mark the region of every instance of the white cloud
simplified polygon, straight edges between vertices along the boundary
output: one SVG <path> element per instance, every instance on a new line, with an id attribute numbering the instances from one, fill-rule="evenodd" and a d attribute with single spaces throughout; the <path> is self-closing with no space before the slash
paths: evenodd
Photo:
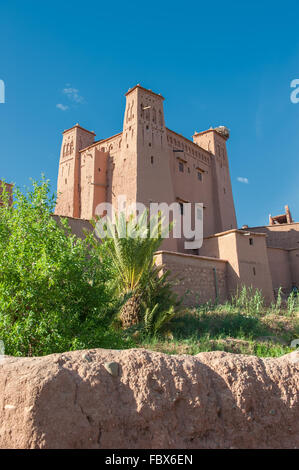
<path id="1" fill-rule="evenodd" d="M 62 111 L 65 111 L 70 108 L 66 105 L 64 105 L 60 103 L 55 105 L 57 106 L 56 107 Z"/>
<path id="2" fill-rule="evenodd" d="M 72 101 L 76 103 L 82 103 L 84 102 L 84 98 L 79 94 L 79 90 L 75 88 L 71 87 L 67 87 L 63 89 L 63 93 Z"/>
<path id="3" fill-rule="evenodd" d="M 237 177 L 237 181 L 239 181 L 241 183 L 245 184 L 249 184 L 249 181 L 247 177 L 239 177 L 241 176 Z"/>

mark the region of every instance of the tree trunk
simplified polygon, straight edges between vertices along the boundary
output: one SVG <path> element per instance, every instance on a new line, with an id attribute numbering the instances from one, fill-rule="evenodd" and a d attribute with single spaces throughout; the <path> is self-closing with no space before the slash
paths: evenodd
<path id="1" fill-rule="evenodd" d="M 133 295 L 133 296 L 128 299 L 121 309 L 119 317 L 121 321 L 122 325 L 122 328 L 125 329 L 130 327 L 139 323 L 140 319 L 140 315 L 141 299 L 140 295 L 136 294 Z"/>

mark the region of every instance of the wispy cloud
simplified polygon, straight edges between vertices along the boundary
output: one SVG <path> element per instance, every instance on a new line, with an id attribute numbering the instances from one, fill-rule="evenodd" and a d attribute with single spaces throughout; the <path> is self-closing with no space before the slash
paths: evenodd
<path id="1" fill-rule="evenodd" d="M 80 94 L 78 89 L 71 86 L 71 84 L 67 83 L 63 89 L 61 91 L 64 96 L 64 98 L 67 98 L 69 102 L 69 105 L 60 103 L 56 104 L 56 107 L 62 111 L 66 111 L 71 108 L 75 107 L 80 104 L 85 103 L 85 99 Z"/>
<path id="2" fill-rule="evenodd" d="M 61 104 L 62 103 L 58 103 L 57 105 L 56 103 L 56 107 L 62 111 L 65 111 L 69 109 L 69 106 Z"/>
<path id="3" fill-rule="evenodd" d="M 241 176 L 237 177 L 237 181 L 244 184 L 249 184 L 249 181 L 247 177 L 239 177 Z"/>
<path id="4" fill-rule="evenodd" d="M 83 97 L 79 94 L 79 90 L 75 88 L 71 87 L 67 87 L 63 89 L 63 94 L 65 94 L 68 98 L 71 101 L 77 103 L 82 103 L 85 101 Z"/>

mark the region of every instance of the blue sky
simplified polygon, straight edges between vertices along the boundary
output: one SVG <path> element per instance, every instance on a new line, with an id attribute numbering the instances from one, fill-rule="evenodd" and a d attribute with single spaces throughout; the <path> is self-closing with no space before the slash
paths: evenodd
<path id="1" fill-rule="evenodd" d="M 223 1 L 203 2 L 199 1 L 103 2 L 98 1 L 44 2 L 27 0 L 0 2 L 0 77 L 6 84 L 6 104 L 0 104 L 0 177 L 22 186 L 29 184 L 29 177 L 38 179 L 43 171 L 50 180 L 55 191 L 62 131 L 77 123 L 97 133 L 97 140 L 121 131 L 125 100 L 124 93 L 131 87 L 138 83 L 165 96 L 165 119 L 168 127 L 190 138 L 195 130 L 205 130 L 211 126 L 226 125 L 232 130 L 228 146 L 232 182 L 239 227 L 245 223 L 252 226 L 267 224 L 269 214 L 282 213 L 285 204 L 289 204 L 295 219 L 299 220 L 298 196 L 299 116 L 299 104 L 293 104 L 290 99 L 292 79 L 299 79 L 299 5 L 297 1 L 284 2 L 254 1 L 249 2 Z M 237 181 L 239 177 L 247 179 L 249 183 Z M 65 88 L 79 91 L 64 93 Z"/>

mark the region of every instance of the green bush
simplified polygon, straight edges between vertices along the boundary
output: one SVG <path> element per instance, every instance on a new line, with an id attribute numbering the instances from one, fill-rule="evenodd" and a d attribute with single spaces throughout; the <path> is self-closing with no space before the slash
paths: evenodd
<path id="1" fill-rule="evenodd" d="M 4 203 L 0 210 L 0 338 L 4 341 L 6 354 L 17 355 L 40 355 L 87 347 L 123 347 L 127 345 L 119 334 L 108 328 L 107 316 L 113 307 L 113 297 L 108 283 L 109 273 L 109 263 L 100 260 L 100 247 L 92 243 L 94 235 L 90 231 L 83 240 L 72 234 L 66 219 L 60 218 L 61 224 L 56 223 L 52 215 L 55 204 L 55 197 L 50 195 L 49 184 L 43 177 L 41 183 L 33 182 L 33 187 L 24 194 L 18 189 L 14 189 L 14 202 L 12 206 L 8 204 L 9 196 L 2 184 L 3 193 L 2 198 Z"/>

